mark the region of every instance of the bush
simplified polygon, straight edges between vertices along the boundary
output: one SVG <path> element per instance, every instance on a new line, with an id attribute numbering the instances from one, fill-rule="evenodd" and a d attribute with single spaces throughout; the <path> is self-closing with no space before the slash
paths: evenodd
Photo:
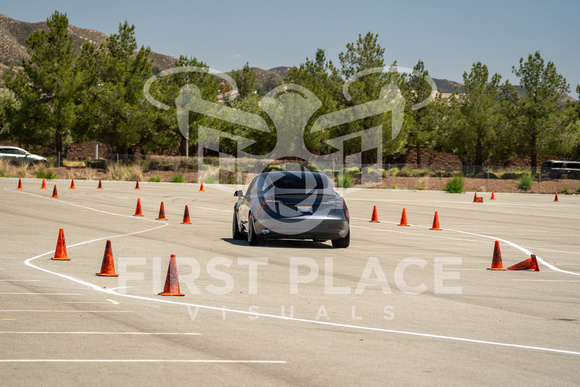
<path id="1" fill-rule="evenodd" d="M 151 182 L 161 182 L 161 178 L 157 176 L 151 176 L 148 181 Z"/>
<path id="2" fill-rule="evenodd" d="M 48 180 L 57 179 L 57 174 L 53 171 L 46 171 L 43 169 L 41 167 L 37 173 L 37 177 L 40 178 L 44 178 Z"/>
<path id="3" fill-rule="evenodd" d="M 568 194 L 569 192 L 569 188 L 566 186 L 564 186 L 562 191 L 564 194 Z"/>
<path id="4" fill-rule="evenodd" d="M 412 176 L 412 172 L 408 170 L 404 169 L 397 172 L 396 176 L 399 177 L 410 177 Z"/>
<path id="5" fill-rule="evenodd" d="M 344 174 L 343 172 L 342 178 L 343 179 L 339 180 L 339 187 L 345 188 L 349 188 L 352 186 L 353 182 L 353 178 L 351 173 L 345 172 Z"/>
<path id="6" fill-rule="evenodd" d="M 447 181 L 444 191 L 451 193 L 463 193 L 464 191 L 464 180 L 462 176 L 456 176 L 451 179 Z"/>
<path id="7" fill-rule="evenodd" d="M 178 183 L 184 183 L 185 181 L 185 180 L 184 176 L 180 173 L 176 173 L 172 176 L 171 181 L 171 182 Z"/>
<path id="8" fill-rule="evenodd" d="M 107 161 L 105 160 L 98 159 L 96 160 L 89 160 L 85 163 L 87 168 L 100 169 L 106 169 L 107 165 Z"/>
<path id="9" fill-rule="evenodd" d="M 523 173 L 520 177 L 519 179 L 518 188 L 522 190 L 527 191 L 531 188 L 533 179 L 530 173 Z"/>

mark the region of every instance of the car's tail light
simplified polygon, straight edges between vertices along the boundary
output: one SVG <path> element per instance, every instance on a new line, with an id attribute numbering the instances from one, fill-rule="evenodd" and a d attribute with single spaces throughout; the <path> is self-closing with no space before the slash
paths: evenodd
<path id="1" fill-rule="evenodd" d="M 344 205 L 344 200 L 341 198 L 332 198 L 334 199 L 329 199 L 322 204 L 333 205 L 337 207 L 343 207 Z"/>
<path id="2" fill-rule="evenodd" d="M 283 204 L 283 201 L 279 199 L 276 199 L 271 197 L 261 198 L 260 203 L 261 205 L 265 205 L 270 206 L 279 204 Z"/>

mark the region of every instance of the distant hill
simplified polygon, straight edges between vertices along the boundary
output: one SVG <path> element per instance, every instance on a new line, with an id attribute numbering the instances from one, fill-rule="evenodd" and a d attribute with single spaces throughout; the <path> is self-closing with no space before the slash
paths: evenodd
<path id="1" fill-rule="evenodd" d="M 5 15 L 0 14 L 0 77 L 2 77 L 11 66 L 16 66 L 20 65 L 21 61 L 29 57 L 26 46 L 26 38 L 34 31 L 40 29 L 48 30 L 46 22 L 29 23 L 15 20 Z M 98 31 L 76 27 L 69 24 L 69 30 L 76 48 L 79 52 L 83 43 L 87 42 L 92 43 L 97 46 L 106 41 L 108 35 Z M 153 65 L 163 69 L 172 67 L 174 63 L 173 57 L 152 52 Z"/>

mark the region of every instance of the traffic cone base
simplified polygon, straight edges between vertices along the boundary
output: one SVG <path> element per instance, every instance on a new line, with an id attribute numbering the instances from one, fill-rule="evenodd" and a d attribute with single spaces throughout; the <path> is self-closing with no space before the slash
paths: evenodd
<path id="1" fill-rule="evenodd" d="M 74 182 L 74 178 L 71 179 L 71 184 L 69 188 L 70 189 L 76 189 Z"/>
<path id="2" fill-rule="evenodd" d="M 176 257 L 173 253 L 170 258 L 170 260 L 166 280 L 163 292 L 157 294 L 163 296 L 184 296 L 184 294 L 181 294 L 180 291 L 178 275 L 176 260 Z"/>
<path id="3" fill-rule="evenodd" d="M 142 212 L 140 199 L 138 198 L 137 204 L 136 206 L 136 210 L 134 216 L 144 216 Z"/>
<path id="4" fill-rule="evenodd" d="M 403 208 L 401 219 L 399 226 L 409 226 L 407 222 L 407 219 L 406 210 L 407 209 Z"/>
<path id="5" fill-rule="evenodd" d="M 41 189 L 47 189 L 45 178 L 43 178 L 41 186 Z"/>
<path id="6" fill-rule="evenodd" d="M 507 270 L 507 269 L 503 267 L 503 266 L 499 241 L 495 241 L 493 254 L 492 263 L 492 267 L 487 269 L 490 270 L 503 270 L 503 271 Z"/>
<path id="7" fill-rule="evenodd" d="M 161 203 L 158 218 L 155 219 L 158 220 L 169 220 L 165 217 L 164 204 L 162 201 Z"/>
<path id="8" fill-rule="evenodd" d="M 23 189 L 22 184 L 21 178 L 19 178 L 19 181 L 17 189 L 20 190 L 22 190 Z"/>
<path id="9" fill-rule="evenodd" d="M 67 255 L 65 239 L 64 235 L 64 231 L 62 228 L 59 230 L 59 234 L 55 251 L 55 255 L 50 259 L 55 260 L 70 260 Z"/>
<path id="10" fill-rule="evenodd" d="M 54 186 L 53 193 L 51 197 L 52 198 L 58 198 L 57 188 L 55 184 Z"/>
<path id="11" fill-rule="evenodd" d="M 442 230 L 439 226 L 438 212 L 436 211 L 434 217 L 434 219 L 433 223 L 432 228 L 429 229 L 431 230 Z"/>
<path id="12" fill-rule="evenodd" d="M 511 266 L 506 269 L 508 270 L 523 270 L 540 271 L 537 261 L 536 255 L 532 254 L 530 258 Z"/>
<path id="13" fill-rule="evenodd" d="M 192 224 L 189 213 L 188 207 L 189 206 L 185 205 L 184 215 L 182 224 Z"/>
<path id="14" fill-rule="evenodd" d="M 379 223 L 380 221 L 378 219 L 376 204 L 373 209 L 372 216 L 370 222 L 374 222 Z"/>
<path id="15" fill-rule="evenodd" d="M 107 240 L 103 259 L 100 273 L 96 273 L 97 276 L 118 277 L 118 274 L 115 273 L 113 256 L 112 253 L 111 241 Z"/>

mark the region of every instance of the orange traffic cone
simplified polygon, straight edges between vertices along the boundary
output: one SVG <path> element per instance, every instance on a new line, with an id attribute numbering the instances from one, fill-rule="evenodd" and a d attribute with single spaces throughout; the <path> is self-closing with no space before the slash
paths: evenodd
<path id="1" fill-rule="evenodd" d="M 161 294 L 160 292 L 159 295 L 164 296 L 183 296 L 185 295 L 180 293 L 179 281 L 178 276 L 176 260 L 176 257 L 173 253 L 170 258 L 170 259 L 164 290 Z"/>
<path id="2" fill-rule="evenodd" d="M 497 200 L 495 198 L 494 191 L 493 189 L 492 192 L 490 200 Z"/>
<path id="3" fill-rule="evenodd" d="M 107 240 L 103 259 L 100 273 L 96 273 L 97 276 L 101 276 L 118 277 L 118 274 L 115 273 L 113 256 L 112 252 L 111 241 Z"/>
<path id="4" fill-rule="evenodd" d="M 138 198 L 137 204 L 136 206 L 136 210 L 134 216 L 144 216 L 142 212 L 140 199 Z"/>
<path id="5" fill-rule="evenodd" d="M 139 180 L 138 181 L 137 179 L 135 188 L 136 190 L 140 189 L 139 184 Z"/>
<path id="6" fill-rule="evenodd" d="M 442 230 L 439 226 L 438 212 L 436 210 L 435 212 L 433 224 L 431 230 Z"/>
<path id="7" fill-rule="evenodd" d="M 158 220 L 169 220 L 165 217 L 164 204 L 162 201 L 161 203 L 158 218 L 155 219 Z"/>
<path id="8" fill-rule="evenodd" d="M 97 189 L 103 189 L 101 179 L 99 179 L 99 183 Z"/>
<path id="9" fill-rule="evenodd" d="M 58 198 L 57 188 L 55 184 L 54 186 L 53 193 L 51 198 Z"/>
<path id="10" fill-rule="evenodd" d="M 370 222 L 374 222 L 379 223 L 380 221 L 378 219 L 376 204 L 373 209 L 372 217 L 371 218 Z"/>
<path id="11" fill-rule="evenodd" d="M 556 191 L 555 196 L 554 202 L 559 202 L 558 198 L 558 194 Z"/>
<path id="12" fill-rule="evenodd" d="M 47 189 L 45 178 L 43 178 L 41 186 L 41 189 Z"/>
<path id="13" fill-rule="evenodd" d="M 407 219 L 406 210 L 407 209 L 403 208 L 401 219 L 399 226 L 409 226 L 407 222 Z"/>
<path id="14" fill-rule="evenodd" d="M 23 189 L 21 179 L 19 179 L 18 187 L 17 188 L 18 190 L 22 190 Z"/>
<path id="15" fill-rule="evenodd" d="M 204 188 L 203 182 L 201 182 L 200 190 L 198 191 L 202 192 L 200 191 L 205 191 Z"/>
<path id="16" fill-rule="evenodd" d="M 477 203 L 478 199 L 477 201 L 478 197 L 477 199 L 477 193 L 474 193 L 474 198 L 473 203 Z"/>
<path id="17" fill-rule="evenodd" d="M 74 178 L 71 179 L 71 184 L 69 188 L 70 189 L 76 189 L 74 182 Z"/>
<path id="18" fill-rule="evenodd" d="M 506 269 L 508 270 L 529 270 L 540 271 L 536 256 L 537 255 L 531 254 L 531 258 L 525 260 L 521 262 L 511 266 Z"/>
<path id="19" fill-rule="evenodd" d="M 492 267 L 487 269 L 490 270 L 508 270 L 503 267 L 501 252 L 500 248 L 499 241 L 495 241 L 493 254 L 492 263 Z"/>
<path id="20" fill-rule="evenodd" d="M 59 234 L 56 247 L 55 254 L 53 258 L 50 259 L 54 260 L 70 260 L 67 255 L 64 233 L 64 232 L 62 228 L 59 230 Z"/>
<path id="21" fill-rule="evenodd" d="M 189 206 L 185 205 L 184 215 L 182 224 L 192 224 L 190 218 L 188 207 Z"/>

